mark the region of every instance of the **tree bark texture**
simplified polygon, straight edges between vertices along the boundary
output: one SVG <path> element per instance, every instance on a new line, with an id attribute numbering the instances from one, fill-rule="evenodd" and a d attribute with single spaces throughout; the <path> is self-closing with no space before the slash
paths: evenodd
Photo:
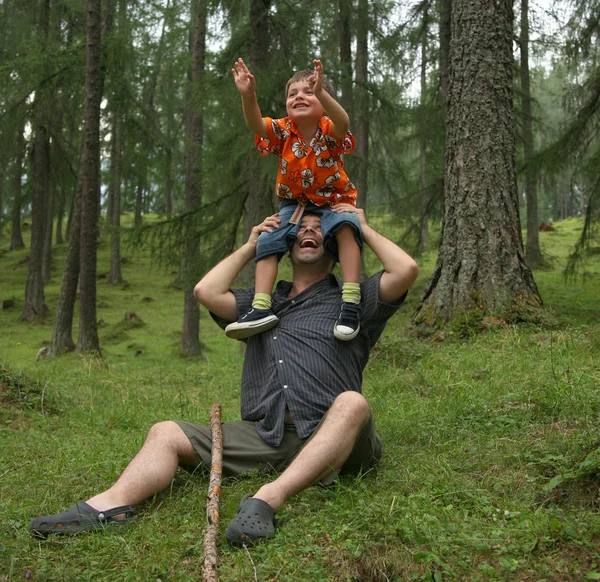
<path id="1" fill-rule="evenodd" d="M 512 54 L 513 20 L 512 0 L 499 0 L 495 2 L 480 2 L 473 0 L 453 0 L 452 13 L 451 69 L 447 116 L 447 141 L 445 183 L 445 211 L 437 265 L 415 316 L 416 322 L 441 323 L 450 320 L 476 307 L 484 313 L 502 313 L 516 300 L 520 299 L 538 306 L 541 302 L 533 276 L 525 261 L 519 221 L 515 159 L 515 144 L 512 93 L 513 58 Z"/>
<path id="2" fill-rule="evenodd" d="M 11 217 L 11 250 L 18 250 L 24 248 L 24 244 L 21 227 L 22 185 L 23 163 L 25 152 L 25 144 L 23 127 L 20 123 L 17 127 L 15 147 L 15 155 L 13 169 L 13 173 L 11 178 L 13 194 Z"/>
<path id="3" fill-rule="evenodd" d="M 537 180 L 537 173 L 533 165 L 534 149 L 534 143 L 532 123 L 532 102 L 530 84 L 529 55 L 529 0 L 521 0 L 520 62 L 522 120 L 522 124 L 525 172 L 525 185 L 527 212 L 526 256 L 529 267 L 536 268 L 544 263 L 540 247 L 538 226 L 539 222 L 538 213 Z"/>
<path id="4" fill-rule="evenodd" d="M 203 124 L 202 83 L 205 65 L 207 8 L 205 0 L 195 0 L 192 6 L 192 38 L 191 47 L 192 59 L 191 82 L 186 101 L 186 138 L 185 161 L 185 184 L 186 210 L 190 211 L 197 210 L 201 204 L 202 157 L 203 141 Z M 184 305 L 183 322 L 180 349 L 185 355 L 199 355 L 201 351 L 199 336 L 199 305 L 194 296 L 194 287 L 199 277 L 200 237 L 198 212 L 189 217 L 186 223 L 187 232 L 182 264 L 184 279 Z"/>
<path id="5" fill-rule="evenodd" d="M 103 79 L 101 65 L 101 31 L 102 27 L 101 10 L 101 0 L 87 0 L 86 41 L 86 90 L 84 139 L 82 163 L 84 169 L 81 205 L 80 260 L 80 314 L 77 350 L 83 352 L 100 352 L 96 314 L 96 270 L 100 185 L 99 175 L 100 163 L 100 107 L 103 89 Z"/>
<path id="6" fill-rule="evenodd" d="M 221 415 L 221 404 L 213 404 L 210 416 L 211 438 L 212 442 L 211 451 L 211 470 L 210 474 L 207 501 L 207 526 L 204 537 L 203 544 L 204 549 L 203 582 L 216 582 L 218 578 L 218 567 L 217 538 L 220 515 L 219 507 L 222 473 L 223 439 Z"/>

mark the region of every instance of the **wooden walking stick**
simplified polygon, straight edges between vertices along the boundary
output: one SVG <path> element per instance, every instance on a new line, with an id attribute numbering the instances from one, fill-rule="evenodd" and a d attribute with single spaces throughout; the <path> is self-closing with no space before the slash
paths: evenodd
<path id="1" fill-rule="evenodd" d="M 210 424 L 212 440 L 211 459 L 211 468 L 207 500 L 207 525 L 204 537 L 204 558 L 202 582 L 214 582 L 218 581 L 217 558 L 217 548 L 216 544 L 219 520 L 219 501 L 222 472 L 223 438 L 221 420 L 221 404 L 212 404 L 210 418 Z"/>

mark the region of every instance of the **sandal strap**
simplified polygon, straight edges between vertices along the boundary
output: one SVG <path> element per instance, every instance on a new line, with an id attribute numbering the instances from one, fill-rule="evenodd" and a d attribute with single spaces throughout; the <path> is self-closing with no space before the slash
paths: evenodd
<path id="1" fill-rule="evenodd" d="M 129 504 L 124 506 L 117 507 L 104 511 L 99 511 L 97 515 L 98 521 L 106 521 L 117 515 L 121 514 L 125 514 L 127 518 L 134 517 L 135 513 L 133 509 Z"/>

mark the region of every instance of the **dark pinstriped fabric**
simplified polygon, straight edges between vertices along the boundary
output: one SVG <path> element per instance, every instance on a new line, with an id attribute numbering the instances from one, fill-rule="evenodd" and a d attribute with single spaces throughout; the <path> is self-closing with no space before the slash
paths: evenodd
<path id="1" fill-rule="evenodd" d="M 332 275 L 316 283 L 294 298 L 287 297 L 292 283 L 280 281 L 273 296 L 273 310 L 281 320 L 276 327 L 248 339 L 242 378 L 241 401 L 242 420 L 258 421 L 257 432 L 269 445 L 278 446 L 282 439 L 286 406 L 290 411 L 299 436 L 303 439 L 310 436 L 339 393 L 350 390 L 361 392 L 363 371 L 367 363 L 370 351 L 379 338 L 388 320 L 403 302 L 404 297 L 393 305 L 382 304 L 377 297 L 381 272 L 361 283 L 362 306 L 361 329 L 359 335 L 351 341 L 338 341 L 332 333 L 341 305 L 341 281 Z M 239 314 L 245 313 L 251 306 L 254 288 L 232 290 L 235 295 Z M 224 327 L 229 323 L 213 316 L 220 326 Z"/>

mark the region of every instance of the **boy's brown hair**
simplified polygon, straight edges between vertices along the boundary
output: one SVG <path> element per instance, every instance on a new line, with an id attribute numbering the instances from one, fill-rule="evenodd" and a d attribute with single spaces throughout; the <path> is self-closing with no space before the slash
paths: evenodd
<path id="1" fill-rule="evenodd" d="M 285 97 L 287 101 L 289 88 L 291 84 L 296 82 L 310 78 L 314 74 L 313 70 L 306 69 L 297 72 L 289 79 L 286 85 L 285 92 Z M 323 89 L 330 95 L 335 98 L 335 90 L 333 85 L 329 78 L 324 75 L 323 78 Z"/>

